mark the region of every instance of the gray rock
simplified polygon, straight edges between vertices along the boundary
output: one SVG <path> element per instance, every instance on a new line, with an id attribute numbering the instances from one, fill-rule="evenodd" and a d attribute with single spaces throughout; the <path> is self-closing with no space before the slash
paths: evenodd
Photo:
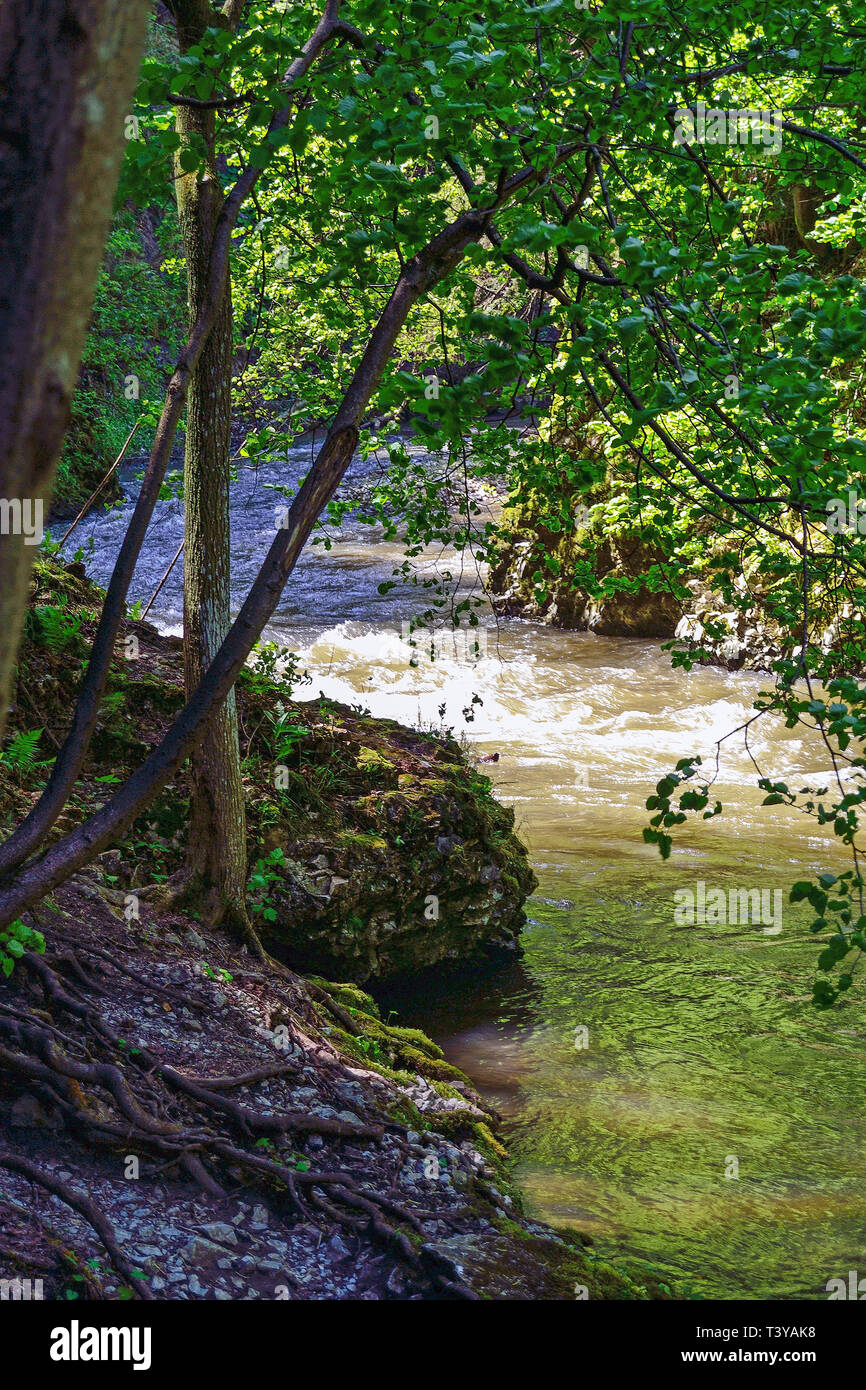
<path id="1" fill-rule="evenodd" d="M 269 1223 L 268 1220 L 269 1214 L 267 1209 L 262 1205 L 256 1205 L 253 1209 L 252 1215 L 250 1221 L 250 1225 L 253 1230 L 263 1230 L 267 1228 Z"/>
<path id="2" fill-rule="evenodd" d="M 229 1246 L 236 1246 L 238 1242 L 237 1234 L 233 1226 L 224 1222 L 215 1222 L 201 1227 L 204 1234 L 211 1240 Z"/>
<path id="3" fill-rule="evenodd" d="M 184 1248 L 183 1254 L 187 1261 L 194 1264 L 207 1264 L 225 1256 L 226 1252 L 226 1244 L 218 1244 L 198 1236 L 192 1238 Z"/>
<path id="4" fill-rule="evenodd" d="M 58 1121 L 54 1114 L 45 1109 L 36 1097 L 29 1095 L 23 1095 L 12 1105 L 10 1113 L 12 1124 L 23 1127 L 35 1127 L 58 1128 Z"/>

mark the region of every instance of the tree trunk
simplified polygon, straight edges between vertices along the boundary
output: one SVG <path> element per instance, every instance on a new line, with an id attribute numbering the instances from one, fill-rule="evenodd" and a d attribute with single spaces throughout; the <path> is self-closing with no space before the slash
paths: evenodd
<path id="1" fill-rule="evenodd" d="M 51 493 L 74 390 L 99 267 L 104 250 L 124 141 L 124 118 L 129 112 L 141 59 L 149 0 L 4 0 L 0 7 L 0 605 L 0 736 L 5 725 L 32 564 Z"/>
<path id="2" fill-rule="evenodd" d="M 185 458 L 184 647 L 185 684 L 188 697 L 195 690 L 231 626 L 229 480 L 231 437 L 232 303 L 229 277 L 217 319 L 190 379 L 187 406 Z M 214 921 L 226 915 L 243 918 L 246 876 L 246 828 L 234 691 L 209 718 L 205 735 L 192 759 L 190 824 L 185 882 L 195 895 L 203 894 L 208 915 Z M 187 266 L 190 325 L 195 322 L 207 292 L 210 249 L 223 200 L 215 160 L 215 113 L 180 107 L 176 124 L 186 149 L 190 135 L 203 139 L 207 153 L 205 169 L 186 174 L 176 165 L 176 194 Z M 177 5 L 180 52 L 198 41 L 213 17 L 209 5 Z"/>

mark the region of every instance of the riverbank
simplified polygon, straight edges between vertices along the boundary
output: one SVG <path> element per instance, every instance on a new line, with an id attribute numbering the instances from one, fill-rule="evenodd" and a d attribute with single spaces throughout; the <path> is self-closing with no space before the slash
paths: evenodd
<path id="1" fill-rule="evenodd" d="M 4 1156 L 0 1176 L 0 1242 L 4 1277 L 40 1276 L 46 1298 L 296 1299 L 535 1298 L 545 1299 L 665 1297 L 594 1256 L 589 1244 L 526 1219 L 509 1185 L 495 1123 L 469 1083 L 422 1034 L 382 1024 L 369 997 L 349 987 L 270 975 L 229 937 L 178 914 L 154 912 L 143 902 L 139 921 L 129 922 L 105 900 L 103 881 L 85 873 L 38 917 L 48 949 L 1 986 L 5 1018 L 0 1093 Z M 70 1082 L 44 1065 L 59 1055 L 86 1056 Z M 28 1075 L 19 1059 L 25 1043 L 43 1056 Z M 7 1009 L 32 1018 L 10 1031 Z M 39 1213 L 36 1239 L 28 1213 L 35 1199 Z"/>
<path id="2" fill-rule="evenodd" d="M 673 640 L 676 649 L 689 651 L 697 664 L 770 673 L 799 650 L 803 630 L 794 623 L 780 624 L 771 596 L 753 576 L 740 576 L 735 585 L 736 603 L 721 593 L 704 571 L 679 587 L 661 549 L 638 530 L 619 521 L 609 525 L 592 513 L 592 506 L 605 498 L 575 494 L 568 502 L 573 524 L 551 528 L 535 509 L 538 499 L 506 509 L 497 555 L 488 579 L 492 607 L 503 617 L 529 619 L 569 631 L 590 632 L 599 636 Z M 843 625 L 856 616 L 848 605 L 828 627 L 811 633 L 812 642 L 826 652 L 843 648 Z M 705 538 L 707 554 L 712 554 L 713 539 L 708 529 Z"/>
<path id="3" fill-rule="evenodd" d="M 589 1238 L 559 1234 L 525 1216 L 510 1177 L 497 1114 L 423 1032 L 387 1021 L 351 976 L 388 978 L 427 966 L 475 960 L 479 969 L 515 947 L 532 876 L 508 813 L 448 735 L 421 734 L 330 702 L 281 707 L 298 733 L 286 765 L 292 795 L 282 802 L 274 787 L 274 741 L 256 742 L 284 691 L 272 670 L 246 672 L 238 691 L 252 853 L 276 869 L 262 897 L 277 916 L 257 916 L 270 947 L 287 959 L 321 960 L 341 970 L 343 983 L 267 969 L 230 935 L 169 904 L 161 887 L 182 861 L 180 778 L 119 845 L 42 905 L 32 923 L 45 937 L 45 954 L 22 959 L 2 985 L 0 1244 L 10 1277 L 39 1274 L 47 1297 L 294 1298 L 637 1298 L 669 1296 L 669 1290 L 594 1256 Z M 16 706 L 4 752 L 3 813 L 20 815 L 36 794 L 48 756 L 64 730 L 77 662 L 91 635 L 96 592 L 78 569 L 38 562 Z M 94 752 L 60 830 L 94 810 L 110 785 L 156 740 L 182 699 L 179 643 L 134 620 L 124 623 Z M 39 1190 L 39 1239 L 24 1214 Z"/>
<path id="4" fill-rule="evenodd" d="M 802 909 L 786 903 L 791 881 L 836 868 L 843 858 L 835 836 L 782 807 L 763 807 L 752 758 L 770 775 L 800 785 L 821 774 L 820 754 L 801 728 L 789 731 L 765 717 L 750 725 L 748 743 L 727 736 L 751 718 L 764 677 L 710 666 L 674 671 L 660 643 L 567 631 L 532 621 L 483 619 L 480 659 L 439 633 L 436 660 L 408 647 L 400 627 L 428 602 L 422 588 L 380 593 L 403 558 L 403 546 L 347 514 L 328 548 L 310 545 L 299 560 L 267 634 L 296 653 L 313 680 L 295 696 L 327 699 L 418 730 L 453 724 L 465 731 L 503 801 L 517 810 L 516 827 L 539 881 L 521 937 L 524 957 L 495 975 L 479 972 L 437 994 L 431 985 L 383 1005 L 434 1040 L 505 1122 L 498 1134 L 509 1151 L 510 1169 L 534 1219 L 594 1237 L 596 1251 L 614 1263 L 706 1298 L 821 1298 L 825 1283 L 857 1263 L 862 1155 L 866 1144 L 858 1093 L 861 1030 L 854 996 L 821 1014 L 810 1005 L 815 943 Z M 681 827 L 667 864 L 642 839 L 647 795 L 685 753 L 699 752 L 712 762 L 718 739 L 721 762 L 715 788 L 726 813 L 710 822 Z M 273 517 L 272 484 L 292 482 L 308 468 L 309 452 L 299 451 L 280 463 L 241 473 L 233 495 L 233 597 L 238 605 L 261 562 Z M 695 874 L 712 886 L 778 889 L 784 896 L 783 932 L 775 937 L 747 927 L 677 928 L 674 891 L 694 884 Z M 160 501 L 130 596 L 147 602 L 183 535 L 182 504 Z M 121 514 L 94 517 L 82 529 L 96 541 L 90 565 L 99 583 L 108 577 L 134 496 L 134 486 Z M 179 564 L 152 615 L 162 631 L 180 631 L 182 595 Z M 372 467 L 358 460 L 348 484 L 362 484 Z M 739 1178 L 727 1178 L 725 1158 L 738 1155 Z M 588 1047 L 576 1049 L 576 1027 L 588 1029 Z M 458 597 L 470 596 L 471 573 Z"/>

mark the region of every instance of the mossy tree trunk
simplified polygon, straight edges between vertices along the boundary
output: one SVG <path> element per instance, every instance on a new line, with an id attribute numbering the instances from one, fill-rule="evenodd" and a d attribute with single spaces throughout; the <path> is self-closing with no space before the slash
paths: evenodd
<path id="1" fill-rule="evenodd" d="M 229 478 L 231 447 L 232 287 L 228 279 L 217 321 L 191 377 L 187 402 L 185 459 L 184 646 L 185 683 L 188 696 L 195 690 L 230 628 L 230 545 Z M 185 883 L 189 891 L 203 900 L 209 919 L 245 918 L 246 828 L 234 691 L 209 719 L 204 737 L 193 757 L 191 769 L 192 798 Z M 187 173 L 176 163 L 176 194 L 187 267 L 190 324 L 194 323 L 206 295 L 210 247 L 223 199 L 215 158 L 215 116 L 213 110 L 179 107 L 176 124 L 182 140 L 177 159 L 185 149 L 205 147 L 204 167 Z M 200 40 L 205 30 L 217 21 L 207 0 L 184 0 L 174 6 L 181 53 Z"/>

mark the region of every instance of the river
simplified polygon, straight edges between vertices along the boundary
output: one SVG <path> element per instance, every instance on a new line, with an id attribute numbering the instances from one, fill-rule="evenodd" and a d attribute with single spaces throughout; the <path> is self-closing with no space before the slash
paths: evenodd
<path id="1" fill-rule="evenodd" d="M 784 889 L 795 879 L 840 863 L 837 847 L 815 824 L 778 808 L 762 808 L 753 765 L 740 737 L 726 740 L 716 789 L 726 814 L 679 834 L 667 864 L 641 838 L 645 798 L 678 758 L 695 751 L 712 757 L 716 740 L 743 723 L 766 677 L 707 668 L 675 673 L 657 643 L 565 633 L 522 620 L 497 624 L 485 609 L 481 657 L 443 638 L 433 664 L 404 641 L 400 625 L 427 603 L 424 590 L 377 591 L 402 557 L 402 549 L 348 516 L 332 535 L 331 550 L 309 545 L 291 577 L 268 635 L 296 651 L 314 679 L 297 696 L 325 694 L 417 726 L 454 726 L 480 754 L 499 753 L 488 770 L 530 850 L 540 885 L 529 905 L 523 961 L 492 977 L 451 983 L 446 991 L 399 999 L 402 1017 L 425 1028 L 505 1116 L 516 1176 L 534 1216 L 591 1233 L 600 1252 L 668 1273 L 705 1298 L 824 1298 L 826 1280 L 866 1269 L 863 1251 L 866 1157 L 862 1013 L 853 1002 L 821 1014 L 809 1004 L 816 946 L 805 915 L 785 902 L 779 932 L 751 924 L 677 924 L 674 893 L 680 887 Z M 242 597 L 272 537 L 278 496 L 265 485 L 295 479 L 310 460 L 300 447 L 284 463 L 241 474 L 233 494 L 233 593 Z M 787 780 L 823 773 L 819 750 L 794 733 L 760 722 L 750 733 L 750 750 L 767 774 Z M 129 596 L 147 602 L 182 537 L 182 503 L 160 502 Z M 129 508 L 87 518 L 66 550 L 94 542 L 84 559 L 93 578 L 106 582 Z M 148 616 L 164 631 L 180 631 L 182 567 L 179 563 Z M 356 462 L 348 480 L 358 484 L 373 465 Z M 463 593 L 478 586 L 474 575 L 465 576 Z"/>

